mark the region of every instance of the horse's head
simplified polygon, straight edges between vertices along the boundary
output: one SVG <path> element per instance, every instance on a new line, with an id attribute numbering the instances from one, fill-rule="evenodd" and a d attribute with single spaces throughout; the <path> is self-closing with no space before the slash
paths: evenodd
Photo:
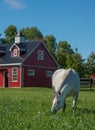
<path id="1" fill-rule="evenodd" d="M 64 106 L 64 103 L 62 99 L 62 96 L 59 92 L 58 94 L 54 94 L 52 105 L 51 111 L 55 113 L 56 112 Z"/>

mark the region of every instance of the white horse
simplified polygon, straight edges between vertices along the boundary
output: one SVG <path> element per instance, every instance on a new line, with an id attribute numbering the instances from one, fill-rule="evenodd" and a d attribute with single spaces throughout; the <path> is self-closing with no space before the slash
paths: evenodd
<path id="1" fill-rule="evenodd" d="M 77 101 L 80 89 L 80 81 L 78 73 L 73 69 L 58 69 L 60 70 L 56 70 L 53 75 L 52 78 L 52 87 L 54 91 L 53 90 L 54 94 L 53 101 L 51 110 L 52 112 L 56 112 L 60 109 L 63 108 L 63 112 L 64 111 L 66 106 L 66 102 L 65 101 L 68 96 L 73 96 L 73 103 L 72 108 L 74 113 L 76 106 L 76 101 Z"/>

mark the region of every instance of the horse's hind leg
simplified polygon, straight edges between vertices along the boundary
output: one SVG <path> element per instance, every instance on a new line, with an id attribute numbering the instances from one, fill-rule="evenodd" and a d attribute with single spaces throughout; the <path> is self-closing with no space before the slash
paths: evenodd
<path id="1" fill-rule="evenodd" d="M 76 104 L 78 97 L 79 96 L 74 96 L 73 98 L 73 102 L 72 106 L 73 114 L 75 112 L 76 108 Z"/>
<path id="2" fill-rule="evenodd" d="M 65 112 L 66 104 L 66 102 L 64 100 L 63 112 Z"/>

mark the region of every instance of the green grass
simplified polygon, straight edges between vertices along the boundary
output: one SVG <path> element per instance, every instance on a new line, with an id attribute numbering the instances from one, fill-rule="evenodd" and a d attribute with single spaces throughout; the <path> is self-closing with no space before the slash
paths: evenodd
<path id="1" fill-rule="evenodd" d="M 90 90 L 84 91 L 80 91 L 79 99 L 78 100 L 77 105 L 77 109 L 75 114 L 72 113 L 71 107 L 72 103 L 71 104 L 72 98 L 68 98 L 67 101 L 67 107 L 65 113 L 64 113 L 61 111 L 57 112 L 59 113 L 54 114 L 50 111 L 52 103 L 52 89 L 44 88 L 30 88 L 14 89 L 10 89 L 6 88 L 8 89 L 0 89 L 0 130 L 95 130 L 95 91 L 88 91 Z"/>

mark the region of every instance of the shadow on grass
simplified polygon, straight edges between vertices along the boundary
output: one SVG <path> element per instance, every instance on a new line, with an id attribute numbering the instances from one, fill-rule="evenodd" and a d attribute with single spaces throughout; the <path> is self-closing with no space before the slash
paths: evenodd
<path id="1" fill-rule="evenodd" d="M 77 110 L 77 114 L 79 111 L 79 113 L 88 114 L 95 114 L 95 110 L 91 110 L 87 108 L 77 108 L 76 112 Z"/>

